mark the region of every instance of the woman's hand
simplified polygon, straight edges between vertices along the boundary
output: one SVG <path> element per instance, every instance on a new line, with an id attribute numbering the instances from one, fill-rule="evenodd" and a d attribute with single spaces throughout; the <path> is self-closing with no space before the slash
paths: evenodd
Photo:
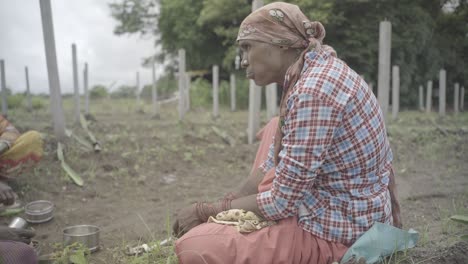
<path id="1" fill-rule="evenodd" d="M 388 186 L 390 194 L 392 208 L 392 212 L 393 224 L 396 227 L 401 229 L 403 225 L 400 213 L 400 205 L 397 198 L 396 182 L 395 179 L 393 168 L 391 168 L 390 173 L 389 180 L 389 184 Z"/>
<path id="2" fill-rule="evenodd" d="M 3 141 L 0 141 L 0 155 L 4 154 L 7 150 L 8 152 L 9 147 L 7 143 Z"/>
<path id="3" fill-rule="evenodd" d="M 0 204 L 2 204 L 7 205 L 5 206 L 12 205 L 15 201 L 15 194 L 10 186 L 0 181 Z"/>
<path id="4" fill-rule="evenodd" d="M 401 229 L 403 226 L 400 214 L 400 206 L 397 200 L 392 200 L 392 209 L 393 225 L 396 227 Z"/>
<path id="5" fill-rule="evenodd" d="M 193 204 L 180 210 L 177 215 L 176 219 L 173 225 L 173 233 L 176 237 L 180 237 L 186 233 L 193 228 L 203 223 L 204 222 L 200 220 L 197 215 L 196 208 L 196 204 Z"/>
<path id="6" fill-rule="evenodd" d="M 35 232 L 31 230 L 27 229 L 22 229 L 10 228 L 6 226 L 0 226 L 0 240 L 9 240 L 22 242 L 28 244 L 31 242 L 31 238 L 35 236 Z"/>

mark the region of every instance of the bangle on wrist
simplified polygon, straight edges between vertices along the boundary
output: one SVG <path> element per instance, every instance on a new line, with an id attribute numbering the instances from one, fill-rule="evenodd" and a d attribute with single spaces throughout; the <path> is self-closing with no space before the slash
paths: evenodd
<path id="1" fill-rule="evenodd" d="M 223 198 L 224 199 L 228 199 L 233 200 L 239 198 L 235 193 L 231 192 L 227 193 Z"/>
<path id="2" fill-rule="evenodd" d="M 219 202 L 215 203 L 197 202 L 195 205 L 196 214 L 199 220 L 205 222 L 209 219 L 210 216 L 216 216 L 218 213 L 231 209 L 231 199 L 223 198 L 225 199 L 220 200 Z"/>

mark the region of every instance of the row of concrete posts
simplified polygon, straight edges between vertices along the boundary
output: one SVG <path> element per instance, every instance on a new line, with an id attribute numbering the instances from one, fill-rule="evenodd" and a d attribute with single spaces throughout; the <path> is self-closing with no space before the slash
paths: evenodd
<path id="1" fill-rule="evenodd" d="M 433 81 L 431 80 L 427 82 L 426 91 L 426 97 L 424 101 L 424 89 L 423 85 L 419 85 L 419 109 L 428 113 L 432 113 L 433 99 Z M 447 85 L 446 82 L 446 72 L 443 68 L 439 73 L 439 88 L 437 96 L 439 100 L 438 103 L 438 112 L 440 116 L 446 116 L 446 89 Z M 454 83 L 453 109 L 453 113 L 458 114 L 459 112 L 464 110 L 464 102 L 465 90 L 464 86 L 460 87 L 459 83 Z"/>
<path id="2" fill-rule="evenodd" d="M 380 23 L 379 34 L 379 53 L 378 76 L 378 100 L 385 119 L 387 115 L 389 104 L 390 74 L 391 48 L 391 23 L 388 21 L 383 21 Z M 392 96 L 392 118 L 396 120 L 399 110 L 400 88 L 400 73 L 399 66 L 393 66 L 391 70 Z M 439 99 L 439 114 L 443 117 L 446 113 L 446 72 L 443 68 L 439 74 L 439 91 L 437 95 Z M 425 106 L 424 108 L 423 86 L 419 86 L 419 108 L 429 113 L 432 111 L 433 99 L 433 81 L 428 81 L 427 86 Z M 454 88 L 454 113 L 456 114 L 461 110 L 463 110 L 465 87 L 460 88 L 458 83 L 455 83 Z"/>
<path id="3" fill-rule="evenodd" d="M 55 45 L 52 15 L 50 0 L 40 0 L 40 4 L 48 74 L 54 130 L 57 137 L 64 137 L 65 133 L 64 117 L 62 106 Z M 379 44 L 378 99 L 385 117 L 387 116 L 389 104 L 390 73 L 392 77 L 392 117 L 397 118 L 399 107 L 399 66 L 390 67 L 391 49 L 391 23 L 383 20 L 380 24 Z M 250 79 L 249 88 L 249 112 L 247 126 L 248 143 L 252 143 L 259 128 L 261 103 L 261 89 Z M 182 120 L 185 114 L 190 108 L 190 76 L 186 73 L 185 50 L 179 50 L 179 71 L 178 75 L 179 97 L 179 119 Z M 79 120 L 80 107 L 79 87 L 76 50 L 76 45 L 72 44 L 72 48 L 75 103 L 74 119 Z M 278 114 L 277 99 L 277 86 L 273 84 L 266 87 L 267 119 Z M 213 87 L 213 115 L 216 119 L 219 115 L 219 67 L 215 64 L 212 69 Z M 446 105 L 446 71 L 441 69 L 439 80 L 439 113 L 444 116 Z M 457 113 L 463 109 L 464 87 L 460 88 L 457 82 L 454 91 L 454 112 Z M 89 113 L 88 76 L 88 66 L 85 62 L 83 82 L 85 93 L 85 112 Z M 235 74 L 230 74 L 231 98 L 231 110 L 235 112 L 236 106 L 236 85 Z M 155 70 L 153 61 L 153 85 L 152 94 L 154 115 L 158 114 Z M 432 80 L 427 83 L 426 104 L 425 111 L 431 111 L 432 101 Z M 0 61 L 2 93 L 6 93 L 4 61 Z M 252 12 L 264 5 L 262 0 L 253 0 L 252 5 Z M 140 104 L 139 74 L 137 72 L 137 84 L 136 91 L 137 103 Z M 6 97 L 2 95 L 2 112 L 7 113 Z M 419 99 L 420 107 L 423 108 L 423 90 L 422 85 L 419 89 L 420 98 Z M 25 72 L 28 92 L 29 86 L 28 69 L 26 67 Z"/>
<path id="4" fill-rule="evenodd" d="M 54 134 L 60 140 L 65 139 L 65 119 L 63 111 L 62 101 L 56 51 L 52 12 L 50 0 L 39 0 L 46 58 L 50 95 L 50 106 L 53 120 Z M 79 123 L 80 115 L 80 93 L 78 75 L 78 69 L 77 46 L 72 43 L 72 59 L 73 75 L 74 97 L 74 121 Z M 2 59 L 0 63 L 2 103 L 2 113 L 6 116 L 8 112 L 5 63 Z M 88 68 L 88 63 L 84 63 L 83 76 L 83 86 L 85 97 L 85 108 L 84 112 L 88 115 L 89 111 Z M 153 63 L 153 87 L 152 91 L 153 107 L 154 114 L 158 115 L 157 95 L 156 86 L 156 80 L 154 62 Z M 27 103 L 27 109 L 31 111 L 32 107 L 30 93 L 29 74 L 28 67 L 25 67 Z M 137 103 L 140 103 L 139 80 L 139 73 L 137 73 L 137 84 L 136 91 Z"/>

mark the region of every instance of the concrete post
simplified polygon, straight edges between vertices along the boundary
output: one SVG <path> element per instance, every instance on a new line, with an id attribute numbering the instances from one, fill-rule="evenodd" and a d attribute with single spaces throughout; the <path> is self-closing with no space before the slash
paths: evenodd
<path id="1" fill-rule="evenodd" d="M 428 81 L 427 85 L 426 100 L 426 113 L 430 113 L 432 110 L 432 89 L 433 83 L 432 81 Z"/>
<path id="2" fill-rule="evenodd" d="M 213 91 L 212 89 L 213 103 L 213 117 L 216 118 L 219 116 L 219 67 L 216 65 L 214 65 L 212 69 L 212 83 Z"/>
<path id="3" fill-rule="evenodd" d="M 187 113 L 190 109 L 190 96 L 191 82 L 191 78 L 190 76 L 186 71 L 185 76 L 185 82 L 186 80 L 185 87 L 185 110 Z"/>
<path id="4" fill-rule="evenodd" d="M 454 113 L 457 114 L 459 113 L 459 100 L 460 102 L 459 94 L 460 96 L 459 91 L 460 93 L 459 88 L 459 83 L 455 83 L 454 88 Z"/>
<path id="5" fill-rule="evenodd" d="M 179 63 L 178 72 L 178 81 L 179 101 L 178 107 L 179 115 L 179 120 L 183 120 L 185 112 L 184 93 L 185 88 L 184 90 L 186 80 L 185 80 L 184 76 L 186 71 L 186 64 L 185 57 L 186 59 L 186 54 L 184 49 L 179 49 L 178 54 Z"/>
<path id="6" fill-rule="evenodd" d="M 88 114 L 89 114 L 89 98 L 88 81 L 88 63 L 85 63 L 83 73 L 83 82 L 85 101 L 85 113 Z"/>
<path id="7" fill-rule="evenodd" d="M 160 116 L 159 115 L 158 102 L 157 85 L 155 66 L 155 62 L 153 60 L 152 67 L 152 81 L 153 85 L 152 86 L 152 96 L 153 114 L 156 117 Z"/>
<path id="8" fill-rule="evenodd" d="M 66 137 L 65 130 L 65 120 L 63 110 L 60 87 L 60 83 L 58 71 L 54 33 L 51 4 L 49 0 L 40 0 L 41 17 L 42 23 L 46 57 L 51 103 L 51 111 L 53 119 L 54 133 L 59 141 L 63 141 Z"/>
<path id="9" fill-rule="evenodd" d="M 465 88 L 463 87 L 461 88 L 460 101 L 460 111 L 464 111 L 464 102 L 465 92 Z"/>
<path id="10" fill-rule="evenodd" d="M 445 116 L 446 112 L 446 71 L 443 69 L 441 69 L 439 75 L 439 115 L 441 116 Z"/>
<path id="11" fill-rule="evenodd" d="M 372 91 L 375 95 L 373 88 L 374 90 L 373 83 L 369 83 L 368 86 L 371 92 Z"/>
<path id="12" fill-rule="evenodd" d="M 248 144 L 252 144 L 254 142 L 256 133 L 258 131 L 259 127 L 260 114 L 261 100 L 261 87 L 256 85 L 254 81 L 250 79 L 249 84 L 249 108 L 248 131 Z"/>
<path id="13" fill-rule="evenodd" d="M 72 46 L 73 72 L 74 93 L 74 109 L 75 123 L 79 124 L 80 120 L 80 98 L 79 87 L 78 74 L 77 57 L 76 44 L 72 44 Z"/>
<path id="14" fill-rule="evenodd" d="M 249 85 L 249 107 L 248 126 L 247 130 L 248 138 L 248 143 L 251 144 L 254 142 L 256 134 L 259 128 L 261 104 L 261 90 L 262 88 L 256 85 L 253 80 L 250 80 Z M 252 12 L 263 6 L 263 0 L 252 0 Z"/>
<path id="15" fill-rule="evenodd" d="M 138 109 L 140 109 L 140 76 L 138 70 L 136 73 L 136 84 L 135 91 L 137 106 Z"/>
<path id="16" fill-rule="evenodd" d="M 267 120 L 269 120 L 275 116 L 277 115 L 277 84 L 275 83 L 273 83 L 266 86 L 266 94 L 267 114 Z"/>
<path id="17" fill-rule="evenodd" d="M 32 110 L 32 105 L 30 89 L 29 74 L 28 68 L 26 65 L 25 69 L 26 87 L 26 91 L 27 107 L 27 111 L 31 112 Z"/>
<path id="18" fill-rule="evenodd" d="M 393 66 L 392 69 L 392 116 L 393 120 L 397 119 L 399 110 L 399 106 L 400 86 L 400 77 L 399 66 Z"/>
<path id="19" fill-rule="evenodd" d="M 8 113 L 7 94 L 6 80 L 5 71 L 5 65 L 4 60 L 0 60 L 0 67 L 1 77 L 1 81 L 2 89 L 1 87 L 2 107 L 2 114 L 6 117 Z"/>
<path id="20" fill-rule="evenodd" d="M 263 0 L 253 0 L 252 3 L 252 12 L 253 12 L 258 9 L 262 7 L 264 4 Z"/>
<path id="21" fill-rule="evenodd" d="M 387 116 L 389 101 L 390 74 L 391 48 L 391 31 L 392 33 L 391 24 L 388 20 L 380 22 L 379 35 L 379 53 L 378 76 L 378 101 L 382 109 L 382 111 L 385 120 L 387 120 Z"/>
<path id="22" fill-rule="evenodd" d="M 236 111 L 236 81 L 235 74 L 233 73 L 231 73 L 230 78 L 230 95 L 231 111 Z"/>
<path id="23" fill-rule="evenodd" d="M 275 116 L 277 115 L 277 83 L 273 83 L 266 86 L 266 99 L 267 115 L 267 119 L 269 120 Z"/>
<path id="24" fill-rule="evenodd" d="M 422 111 L 424 110 L 424 98 L 423 85 L 420 85 L 419 88 L 419 110 Z"/>

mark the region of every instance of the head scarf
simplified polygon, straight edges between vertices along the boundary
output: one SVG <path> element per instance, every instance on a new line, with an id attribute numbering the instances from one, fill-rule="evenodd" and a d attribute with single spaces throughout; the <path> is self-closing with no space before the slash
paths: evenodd
<path id="1" fill-rule="evenodd" d="M 288 92 L 296 83 L 299 79 L 304 63 L 306 53 L 312 50 L 321 51 L 325 51 L 336 57 L 336 52 L 329 46 L 321 44 L 325 36 L 325 30 L 322 24 L 316 21 L 310 21 L 302 12 L 297 5 L 281 2 L 276 2 L 264 6 L 258 9 L 245 18 L 241 24 L 237 39 L 237 41 L 244 40 L 251 40 L 273 44 L 278 46 L 302 50 L 296 62 L 291 65 L 287 71 L 280 104 L 280 122 L 275 137 L 275 164 L 278 165 L 279 161 L 278 155 L 282 148 L 281 141 L 283 137 L 281 127 L 284 123 L 284 119 L 287 110 L 286 105 L 286 100 Z"/>

